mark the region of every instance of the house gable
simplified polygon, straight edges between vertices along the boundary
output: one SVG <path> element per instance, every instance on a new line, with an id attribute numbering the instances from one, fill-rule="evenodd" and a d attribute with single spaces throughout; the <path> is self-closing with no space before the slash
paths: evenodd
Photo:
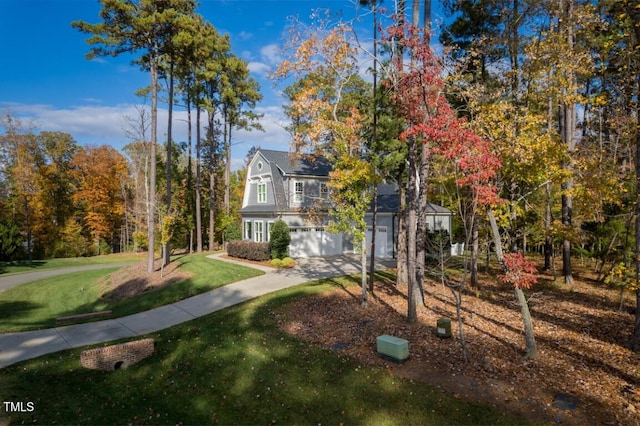
<path id="1" fill-rule="evenodd" d="M 272 167 L 268 159 L 266 158 L 258 151 L 249 164 L 246 179 L 242 211 L 254 210 L 257 211 L 275 211 L 278 207 L 276 191 L 272 171 Z"/>

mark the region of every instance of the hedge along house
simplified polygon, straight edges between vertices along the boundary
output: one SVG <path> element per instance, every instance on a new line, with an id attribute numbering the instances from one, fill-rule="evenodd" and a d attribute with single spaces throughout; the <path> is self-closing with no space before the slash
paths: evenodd
<path id="1" fill-rule="evenodd" d="M 355 252 L 350 236 L 339 233 L 332 233 L 327 229 L 331 219 L 329 214 L 330 202 L 328 183 L 331 164 L 325 157 L 295 156 L 287 152 L 259 149 L 249 163 L 244 192 L 243 204 L 240 212 L 242 217 L 243 239 L 259 242 L 268 242 L 271 228 L 276 220 L 281 219 L 290 227 L 291 241 L 289 252 L 292 257 L 309 257 L 335 255 Z M 394 186 L 383 184 L 378 187 L 376 230 L 376 258 L 394 258 L 396 254 L 397 229 L 400 201 Z M 427 222 L 431 230 L 445 229 L 451 234 L 451 211 L 440 206 L 429 204 Z M 371 230 L 372 212 L 368 212 L 366 218 L 369 227 L 367 233 L 367 245 L 371 242 Z"/>

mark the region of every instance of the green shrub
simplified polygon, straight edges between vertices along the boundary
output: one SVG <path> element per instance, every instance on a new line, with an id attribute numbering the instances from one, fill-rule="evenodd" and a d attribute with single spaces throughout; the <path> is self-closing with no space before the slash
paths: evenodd
<path id="1" fill-rule="evenodd" d="M 280 259 L 288 256 L 288 250 L 291 239 L 288 225 L 283 220 L 279 219 L 272 225 L 270 233 L 270 240 L 269 245 L 272 259 Z"/>
<path id="2" fill-rule="evenodd" d="M 224 231 L 225 241 L 237 241 L 242 239 L 242 230 L 240 225 L 235 221 L 231 221 L 227 226 Z"/>
<path id="3" fill-rule="evenodd" d="M 139 231 L 135 231 L 132 235 L 134 243 L 135 251 L 143 251 L 147 249 L 148 248 L 148 244 L 147 233 L 145 232 Z"/>
<path id="4" fill-rule="evenodd" d="M 5 261 L 9 261 L 17 259 L 20 254 L 23 240 L 20 229 L 16 223 L 8 220 L 2 220 L 0 223 L 0 260 Z"/>
<path id="5" fill-rule="evenodd" d="M 282 267 L 283 265 L 283 261 L 279 259 L 276 258 L 271 261 L 271 266 L 278 268 Z"/>
<path id="6" fill-rule="evenodd" d="M 248 241 L 229 241 L 227 244 L 227 252 L 229 256 L 250 260 L 259 261 L 269 260 L 270 256 L 269 243 L 263 243 Z"/>
<path id="7" fill-rule="evenodd" d="M 295 266 L 296 263 L 295 260 L 290 257 L 284 257 L 286 258 L 282 259 L 282 265 L 287 268 L 291 268 Z"/>

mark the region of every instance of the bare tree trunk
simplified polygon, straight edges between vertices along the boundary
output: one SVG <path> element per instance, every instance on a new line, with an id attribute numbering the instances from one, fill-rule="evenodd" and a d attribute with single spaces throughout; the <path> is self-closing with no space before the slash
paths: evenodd
<path id="1" fill-rule="evenodd" d="M 407 254 L 407 228 L 406 221 L 407 209 L 406 188 L 403 175 L 404 175 L 404 170 L 399 172 L 398 182 L 400 205 L 398 216 L 397 258 L 396 260 L 397 266 L 397 272 L 396 285 L 403 286 L 408 285 Z"/>
<path id="2" fill-rule="evenodd" d="M 362 300 L 361 304 L 364 308 L 368 306 L 367 283 L 367 270 L 366 263 L 367 259 L 366 250 L 366 238 L 363 236 L 361 243 L 361 280 L 362 296 Z"/>
<path id="3" fill-rule="evenodd" d="M 532 320 L 526 298 L 521 288 L 515 287 L 514 289 L 516 298 L 520 306 L 524 325 L 525 335 L 526 354 L 525 358 L 530 359 L 534 359 L 538 357 L 538 354 Z M 501 240 L 496 220 L 492 210 L 489 207 L 487 210 L 489 218 L 494 241 L 496 257 L 501 268 L 505 274 L 508 270 L 504 262 L 504 259 Z"/>
<path id="4" fill-rule="evenodd" d="M 544 270 L 546 271 L 550 269 L 551 265 L 553 246 L 551 235 L 552 214 L 551 203 L 551 183 L 547 181 L 546 188 L 546 198 L 545 221 L 544 223 L 545 227 L 545 234 L 544 257 Z"/>
<path id="5" fill-rule="evenodd" d="M 408 140 L 409 146 L 409 172 L 407 194 L 408 194 L 407 223 L 407 263 L 408 285 L 408 300 L 407 321 L 414 324 L 417 320 L 417 308 L 420 298 L 419 294 L 420 290 L 417 280 L 417 198 L 418 194 L 417 187 L 417 141 L 413 137 Z"/>
<path id="6" fill-rule="evenodd" d="M 470 271 L 470 283 L 472 287 L 477 288 L 481 288 L 478 279 L 478 269 L 479 247 L 478 217 L 475 213 L 472 215 L 471 234 L 471 241 L 472 243 Z"/>
<path id="7" fill-rule="evenodd" d="M 171 184 L 172 178 L 171 174 L 172 152 L 172 131 L 174 84 L 173 71 L 174 67 L 173 60 L 171 60 L 169 74 L 169 87 L 168 110 L 167 136 L 166 153 L 166 163 L 165 167 L 166 179 L 166 214 L 169 215 L 171 210 L 172 192 Z M 168 241 L 164 244 L 163 255 L 163 265 L 168 265 L 170 262 L 170 242 Z"/>
<path id="8" fill-rule="evenodd" d="M 209 225 L 208 240 L 209 238 L 208 250 L 211 251 L 213 250 L 213 245 L 215 237 L 215 172 L 215 165 L 212 163 L 210 167 L 210 173 L 209 188 L 210 192 L 209 203 Z M 213 162 L 213 158 L 210 160 Z"/>
<path id="9" fill-rule="evenodd" d="M 147 225 L 148 227 L 148 247 L 147 272 L 151 274 L 154 270 L 155 243 L 156 185 L 156 156 L 157 134 L 157 97 L 158 69 L 157 58 L 152 57 L 150 60 L 150 69 L 152 90 L 151 121 L 151 144 L 150 161 L 149 184 L 149 199 Z"/>
<path id="10" fill-rule="evenodd" d="M 375 186 L 373 190 L 373 201 L 372 224 L 370 254 L 369 286 L 369 290 L 373 293 L 374 289 L 375 261 L 376 243 L 375 241 L 376 237 L 377 215 L 377 186 Z"/>
<path id="11" fill-rule="evenodd" d="M 209 218 L 208 241 L 208 250 L 212 252 L 215 236 L 215 204 L 216 196 L 215 192 L 217 160 L 217 150 L 214 129 L 215 122 L 214 117 L 214 110 L 209 111 L 209 131 L 208 131 L 210 155 L 209 162 Z"/>
<path id="12" fill-rule="evenodd" d="M 196 232 L 196 242 L 197 246 L 196 250 L 199 254 L 203 251 L 202 224 L 201 193 L 201 125 L 200 121 L 201 117 L 201 107 L 197 105 L 196 116 L 196 170 L 195 197 Z"/>
<path id="13" fill-rule="evenodd" d="M 231 141 L 232 123 L 228 117 L 226 117 L 225 120 L 227 122 L 228 128 L 225 126 L 224 144 L 225 162 L 225 169 L 224 180 L 225 192 L 224 199 L 225 211 L 228 216 L 230 212 L 230 189 L 231 167 L 230 163 L 231 161 Z"/>
<path id="14" fill-rule="evenodd" d="M 377 6 L 377 0 L 373 2 L 373 53 L 374 57 L 373 68 L 373 90 L 372 95 L 373 101 L 372 103 L 373 109 L 372 141 L 375 147 L 377 140 Z M 378 193 L 377 183 L 375 183 L 373 191 L 373 201 L 372 224 L 371 244 L 370 263 L 370 273 L 369 290 L 373 293 L 374 289 L 375 273 L 376 235 L 377 219 L 377 213 L 378 205 L 377 201 Z"/>
<path id="15" fill-rule="evenodd" d="M 566 229 L 572 229 L 572 212 L 573 202 L 572 193 L 574 185 L 573 174 L 572 156 L 575 149 L 576 113 L 575 106 L 576 88 L 576 79 L 575 72 L 569 71 L 567 78 L 572 91 L 571 93 L 564 93 L 565 99 L 560 107 L 560 114 L 561 134 L 562 140 L 567 148 L 568 159 L 563 162 L 562 166 L 569 176 L 562 185 L 562 222 Z M 566 13 L 563 1 L 559 2 L 561 6 L 559 18 L 559 24 L 561 31 L 565 25 L 568 48 L 573 50 L 574 40 L 572 24 L 573 18 L 573 0 L 566 1 Z M 563 266 L 564 283 L 572 286 L 573 282 L 571 259 L 571 239 L 564 237 L 562 248 Z"/>
<path id="16" fill-rule="evenodd" d="M 193 160 L 192 126 L 191 101 L 191 97 L 188 95 L 186 104 L 187 108 L 188 142 L 188 152 L 187 175 L 187 186 L 188 202 L 189 214 L 192 220 L 194 220 L 195 212 L 195 198 L 192 193 L 193 187 Z M 189 253 L 193 253 L 193 222 L 191 222 L 189 228 L 189 236 L 188 241 Z"/>
<path id="17" fill-rule="evenodd" d="M 423 142 L 419 144 L 420 154 L 418 186 L 416 190 L 418 194 L 417 209 L 416 238 L 416 280 L 420 293 L 420 300 L 424 305 L 424 287 L 425 265 L 426 252 L 428 241 L 427 213 L 428 197 L 427 193 L 429 174 L 429 148 L 427 143 Z"/>

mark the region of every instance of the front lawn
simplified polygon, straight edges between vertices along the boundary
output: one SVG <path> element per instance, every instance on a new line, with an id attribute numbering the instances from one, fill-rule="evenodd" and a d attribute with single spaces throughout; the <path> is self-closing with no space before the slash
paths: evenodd
<path id="1" fill-rule="evenodd" d="M 183 281 L 155 291 L 150 291 L 129 299 L 114 301 L 110 301 L 100 298 L 102 287 L 100 280 L 117 269 L 105 269 L 93 271 L 87 271 L 57 276 L 18 286 L 0 293 L 0 333 L 56 327 L 55 318 L 71 315 L 108 310 L 113 312 L 111 317 L 118 317 L 132 314 L 168 304 L 205 292 L 230 283 L 262 274 L 262 272 L 246 267 L 209 259 L 205 254 L 182 256 L 177 262 L 181 263 L 180 269 L 193 276 Z"/>
<path id="2" fill-rule="evenodd" d="M 109 372 L 86 370 L 79 365 L 80 349 L 61 352 L 4 368 L 0 380 L 3 401 L 32 402 L 35 409 L 31 413 L 11 414 L 9 423 L 86 424 L 344 424 L 380 425 L 527 424 L 526 419 L 511 416 L 491 407 L 462 401 L 426 384 L 397 378 L 386 369 L 365 366 L 337 351 L 306 343 L 282 332 L 278 326 L 276 313 L 294 298 L 326 291 L 330 285 L 350 285 L 349 280 L 327 280 L 320 283 L 311 283 L 269 295 L 148 336 L 156 340 L 156 353 L 151 357 L 126 369 Z"/>
<path id="3" fill-rule="evenodd" d="M 140 262 L 146 258 L 146 254 L 140 254 L 124 253 L 122 254 L 116 254 L 87 257 L 63 258 L 27 261 L 29 260 L 6 262 L 0 262 L 0 275 L 5 274 L 31 272 L 48 269 L 55 269 L 69 267 L 103 264 L 128 263 Z"/>

